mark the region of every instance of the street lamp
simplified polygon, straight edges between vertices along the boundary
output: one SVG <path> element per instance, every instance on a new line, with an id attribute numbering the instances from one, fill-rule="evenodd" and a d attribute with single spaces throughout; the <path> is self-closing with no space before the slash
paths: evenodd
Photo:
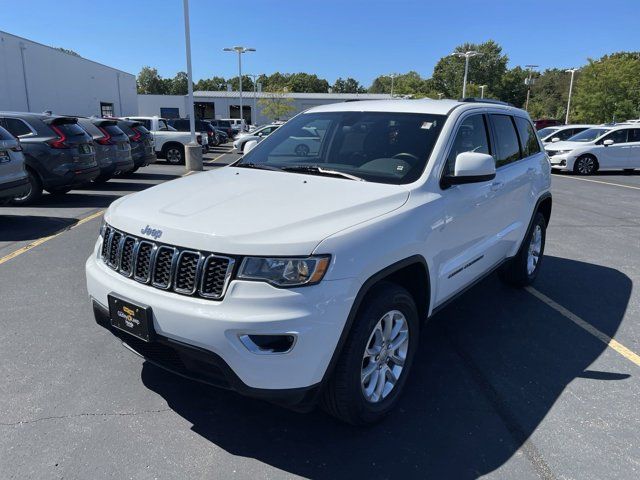
<path id="1" fill-rule="evenodd" d="M 569 124 L 569 114 L 571 102 L 571 99 L 575 72 L 579 69 L 575 68 L 571 68 L 573 69 L 568 69 L 564 71 L 567 73 L 571 73 L 569 92 L 567 107 L 566 115 L 565 120 L 565 124 Z"/>
<path id="2" fill-rule="evenodd" d="M 196 140 L 194 107 L 193 96 L 192 68 L 191 57 L 190 28 L 189 0 L 183 0 L 183 9 L 185 29 L 185 40 L 187 67 L 188 95 L 188 110 L 190 122 L 190 142 L 185 149 L 185 166 L 188 171 L 203 170 L 202 157 L 202 151 Z"/>
<path id="3" fill-rule="evenodd" d="M 525 110 L 529 111 L 528 110 L 528 106 L 530 97 L 531 85 L 533 84 L 532 73 L 532 69 L 538 67 L 538 65 L 525 65 L 529 72 L 527 79 L 525 79 L 525 84 L 528 86 L 526 99 L 525 106 Z"/>
<path id="4" fill-rule="evenodd" d="M 487 85 L 480 85 L 479 87 L 481 90 L 481 99 L 485 98 L 484 97 L 485 87 L 486 89 Z"/>
<path id="5" fill-rule="evenodd" d="M 465 59 L 465 64 L 463 84 L 462 98 L 466 98 L 466 87 L 468 74 L 469 60 L 472 57 L 484 55 L 482 53 L 475 51 L 468 51 L 464 52 L 455 52 L 450 55 L 455 56 L 462 58 L 463 56 Z"/>
<path id="6" fill-rule="evenodd" d="M 243 53 L 250 52 L 254 52 L 257 50 L 254 48 L 250 48 L 242 46 L 236 46 L 232 47 L 228 47 L 223 49 L 223 51 L 230 52 L 237 52 L 238 56 L 239 86 L 240 118 L 242 122 L 243 116 L 243 111 L 242 88 L 242 66 L 241 57 Z"/>
<path id="7" fill-rule="evenodd" d="M 389 75 L 390 79 L 391 77 L 391 96 L 393 99 L 394 93 L 394 80 L 397 75 L 397 74 L 394 73 Z"/>
<path id="8" fill-rule="evenodd" d="M 253 106 L 251 119 L 254 126 L 258 123 L 256 121 L 257 117 L 257 109 L 256 104 L 257 90 L 257 78 L 260 76 L 256 74 L 245 74 L 251 78 L 252 78 L 253 84 L 253 94 L 254 92 L 253 101 Z"/>

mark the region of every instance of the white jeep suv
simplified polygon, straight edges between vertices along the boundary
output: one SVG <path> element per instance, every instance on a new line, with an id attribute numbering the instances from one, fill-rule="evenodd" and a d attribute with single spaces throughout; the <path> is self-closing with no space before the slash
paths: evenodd
<path id="1" fill-rule="evenodd" d="M 604 125 L 591 128 L 583 131 L 564 141 L 547 144 L 545 148 L 550 158 L 552 168 L 557 170 L 573 172 L 581 175 L 590 175 L 599 170 L 623 170 L 630 171 L 640 168 L 640 125 L 630 123 L 610 126 Z"/>
<path id="2" fill-rule="evenodd" d="M 526 112 L 503 104 L 475 101 L 427 100 L 356 101 L 315 107 L 291 119 L 232 166 L 178 179 L 115 201 L 108 210 L 95 249 L 86 263 L 87 284 L 97 322 L 149 361 L 185 376 L 301 410 L 309 409 L 318 401 L 332 415 L 354 424 L 374 423 L 392 409 L 405 385 L 416 351 L 422 321 L 477 281 L 497 269 L 504 281 L 521 287 L 532 282 L 539 272 L 551 209 L 550 164 Z M 317 149 L 303 153 L 290 138 L 311 129 L 319 136 Z"/>

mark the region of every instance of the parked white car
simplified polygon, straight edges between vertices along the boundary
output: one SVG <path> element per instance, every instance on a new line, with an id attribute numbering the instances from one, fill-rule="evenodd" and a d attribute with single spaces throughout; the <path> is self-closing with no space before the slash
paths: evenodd
<path id="1" fill-rule="evenodd" d="M 139 121 L 153 134 L 156 155 L 160 158 L 166 159 L 168 163 L 175 164 L 183 164 L 185 161 L 185 146 L 191 142 L 190 132 L 180 132 L 169 125 L 166 119 L 156 116 L 131 116 L 124 119 Z M 206 135 L 204 141 L 202 135 L 198 133 L 197 138 L 199 144 L 206 140 Z"/>
<path id="2" fill-rule="evenodd" d="M 238 152 L 243 152 L 245 144 L 250 140 L 254 140 L 258 143 L 276 130 L 281 126 L 274 124 L 268 124 L 270 125 L 263 126 L 257 129 L 250 133 L 240 133 L 236 138 L 233 143 L 233 148 Z"/>
<path id="3" fill-rule="evenodd" d="M 548 144 L 545 147 L 550 159 L 552 168 L 564 171 L 570 171 L 582 175 L 589 175 L 601 170 L 631 170 L 640 168 L 640 126 L 632 124 L 620 124 L 613 126 L 600 126 L 591 128 L 571 137 L 567 141 Z"/>
<path id="4" fill-rule="evenodd" d="M 183 375 L 301 410 L 308 410 L 318 401 L 331 414 L 353 424 L 366 424 L 379 420 L 394 407 L 406 383 L 417 349 L 421 323 L 473 284 L 497 269 L 505 282 L 522 287 L 534 281 L 540 270 L 551 207 L 549 162 L 526 111 L 493 102 L 425 99 L 351 102 L 317 106 L 293 118 L 231 166 L 185 177 L 115 200 L 108 209 L 95 248 L 86 263 L 87 285 L 97 322 L 119 337 L 128 347 L 158 365 Z M 301 132 L 315 131 L 319 148 L 301 155 L 296 149 Z"/>
<path id="5" fill-rule="evenodd" d="M 554 143 L 560 141 L 564 141 L 577 134 L 583 131 L 593 127 L 596 125 L 582 124 L 577 124 L 573 125 L 568 125 L 548 127 L 542 129 L 536 132 L 543 143 Z"/>

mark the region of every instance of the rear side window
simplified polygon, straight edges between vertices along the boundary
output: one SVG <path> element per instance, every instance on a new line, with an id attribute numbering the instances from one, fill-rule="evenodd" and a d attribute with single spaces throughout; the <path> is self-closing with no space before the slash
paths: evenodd
<path id="1" fill-rule="evenodd" d="M 23 121 L 19 119 L 11 118 L 5 118 L 6 128 L 13 136 L 18 137 L 25 135 L 33 134 L 28 125 Z"/>
<path id="2" fill-rule="evenodd" d="M 135 128 L 139 133 L 144 134 L 148 134 L 151 132 L 143 125 L 139 125 L 135 126 Z"/>
<path id="3" fill-rule="evenodd" d="M 493 114 L 490 116 L 492 120 L 493 128 L 496 141 L 496 168 L 512 163 L 520 158 L 520 150 L 518 138 L 512 117 L 507 115 Z"/>
<path id="4" fill-rule="evenodd" d="M 540 152 L 540 149 L 537 136 L 533 127 L 529 121 L 520 117 L 515 117 L 516 126 L 517 126 L 521 141 L 523 157 L 527 157 Z"/>
<path id="5" fill-rule="evenodd" d="M 451 175 L 454 173 L 455 161 L 458 154 L 471 151 L 472 152 L 490 154 L 490 150 L 489 143 L 485 121 L 483 115 L 472 115 L 463 120 L 458 130 L 452 147 L 449 153 L 445 167 L 445 175 Z"/>
<path id="6" fill-rule="evenodd" d="M 85 135 L 85 131 L 76 123 L 62 123 L 60 124 L 55 124 L 55 126 L 67 136 L 72 137 L 70 136 Z"/>
<path id="7" fill-rule="evenodd" d="M 118 126 L 114 125 L 106 125 L 108 126 L 103 126 L 102 129 L 103 129 L 112 136 L 118 136 L 123 134 L 124 133 Z"/>
<path id="8" fill-rule="evenodd" d="M 640 129 L 633 129 L 629 131 L 629 142 L 640 142 Z"/>
<path id="9" fill-rule="evenodd" d="M 628 130 L 626 129 L 620 129 L 622 130 L 617 130 L 612 132 L 608 135 L 602 139 L 602 141 L 609 140 L 609 139 L 613 140 L 614 144 L 622 143 L 626 143 L 627 141 L 627 134 Z"/>

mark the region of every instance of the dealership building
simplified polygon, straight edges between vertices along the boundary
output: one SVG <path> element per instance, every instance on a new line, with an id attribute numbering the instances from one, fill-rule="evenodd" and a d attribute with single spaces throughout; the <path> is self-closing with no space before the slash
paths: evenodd
<path id="1" fill-rule="evenodd" d="M 290 112 L 283 120 L 314 106 L 347 101 L 368 100 L 378 100 L 391 98 L 390 94 L 366 94 L 318 93 L 289 93 L 275 94 L 267 92 L 250 92 L 243 92 L 243 108 L 244 118 L 250 123 L 258 125 L 270 122 L 272 119 L 263 115 L 260 100 L 267 101 L 283 98 L 292 107 Z M 196 117 L 204 119 L 239 118 L 240 107 L 238 91 L 195 91 L 194 96 L 194 111 Z M 160 116 L 166 118 L 183 118 L 188 116 L 188 96 L 174 95 L 138 95 L 138 114 L 146 116 Z"/>
<path id="2" fill-rule="evenodd" d="M 0 30 L 0 110 L 37 112 L 50 111 L 57 114 L 92 116 L 131 115 L 137 113 L 138 109 L 135 75 L 130 74 L 72 54 L 4 32 Z"/>

